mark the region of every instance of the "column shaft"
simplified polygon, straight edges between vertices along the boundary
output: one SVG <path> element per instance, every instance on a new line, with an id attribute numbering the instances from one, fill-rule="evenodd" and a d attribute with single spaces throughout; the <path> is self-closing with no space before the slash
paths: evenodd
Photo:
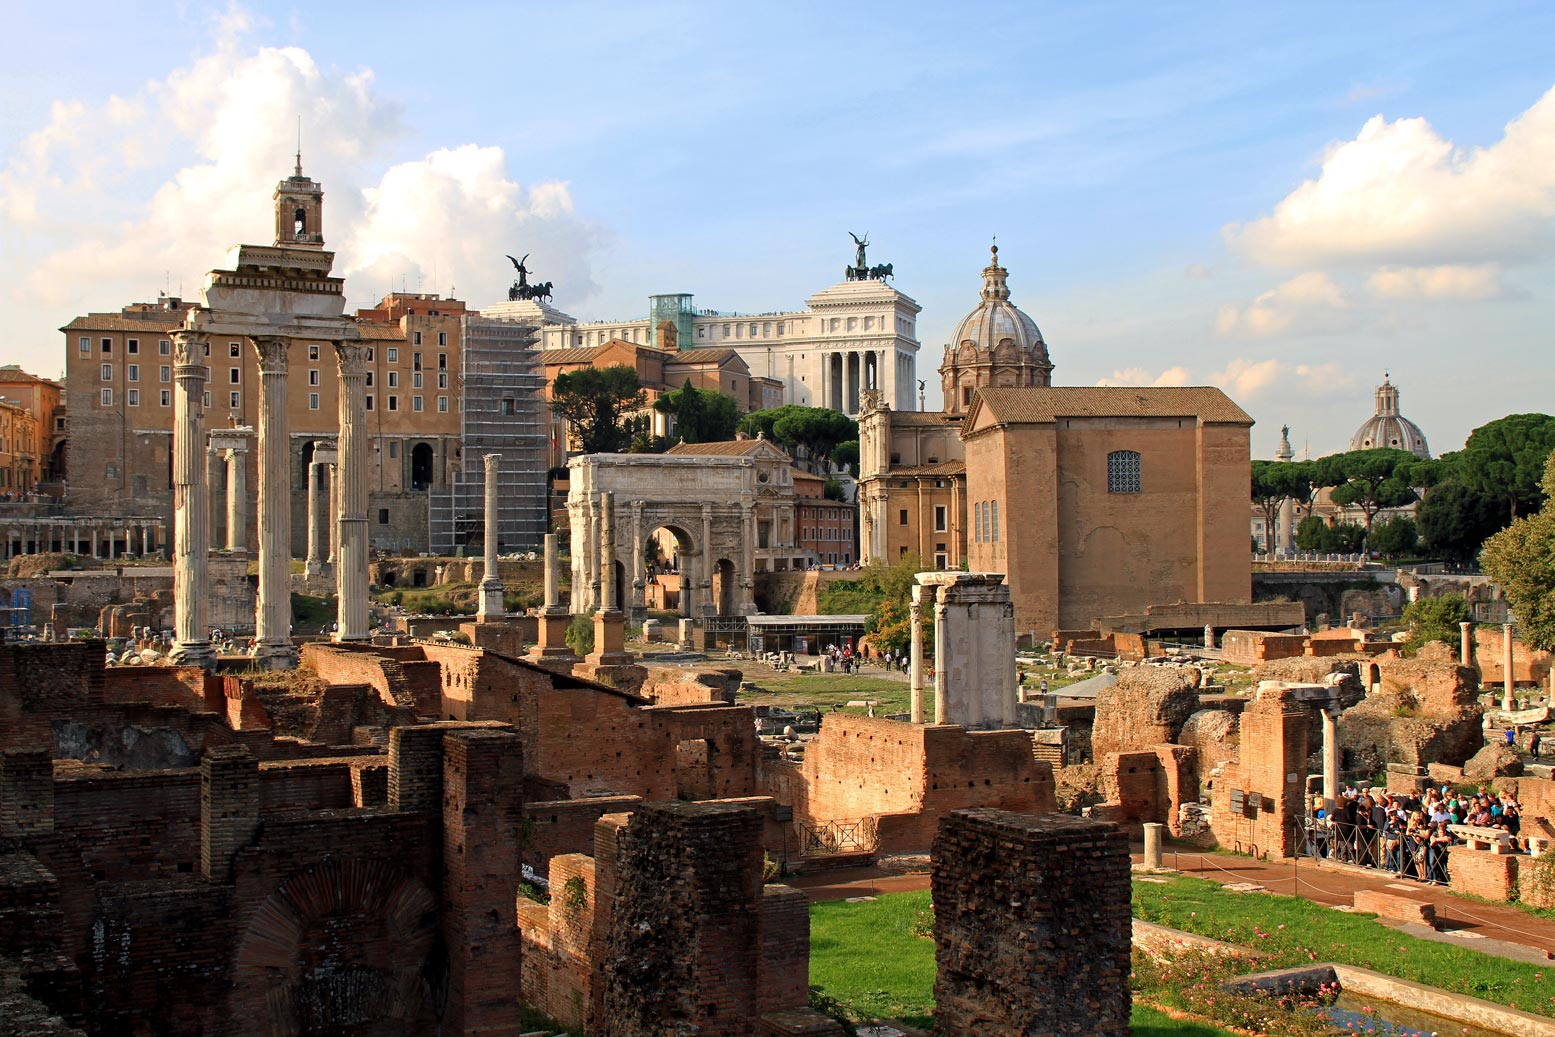
<path id="1" fill-rule="evenodd" d="M 203 396 L 207 373 L 203 363 L 203 336 L 181 331 L 174 334 L 176 349 L 173 440 L 174 538 L 173 546 L 175 643 L 169 657 L 177 664 L 211 666 L 214 660 L 209 641 L 206 605 L 209 593 L 207 570 L 209 544 L 209 505 L 206 482 Z M 92 549 L 96 555 L 96 526 L 92 527 Z"/>
<path id="2" fill-rule="evenodd" d="M 337 472 L 339 486 L 337 587 L 338 591 L 338 640 L 366 640 L 369 635 L 368 608 L 367 463 L 367 443 L 365 410 L 366 346 L 356 341 L 341 341 L 336 346 L 340 384 L 339 403 L 339 440 Z"/>
<path id="3" fill-rule="evenodd" d="M 261 336 L 253 339 L 258 354 L 260 375 L 258 439 L 258 600 L 256 610 L 256 663 L 264 668 L 285 668 L 295 664 L 296 652 L 291 640 L 290 566 L 291 552 L 290 520 L 291 516 L 290 461 L 287 406 L 288 350 L 291 340 L 280 336 Z"/>
<path id="4" fill-rule="evenodd" d="M 614 538 L 614 500 L 612 492 L 602 492 L 600 496 L 600 611 L 612 611 L 618 608 L 615 573 L 616 552 Z"/>
<path id="5" fill-rule="evenodd" d="M 1339 747 L 1337 733 L 1337 706 L 1322 709 L 1323 747 L 1323 789 L 1325 818 L 1332 818 L 1337 805 L 1338 793 Z"/>
<path id="6" fill-rule="evenodd" d="M 319 575 L 323 570 L 324 552 L 328 550 L 329 522 L 325 513 L 328 491 L 324 484 L 326 463 L 313 461 L 308 465 L 306 514 L 307 551 L 305 563 L 305 573 L 310 576 Z"/>
<path id="7" fill-rule="evenodd" d="M 544 556 L 545 560 L 544 579 L 544 608 L 549 609 L 557 608 L 559 604 L 558 555 L 556 533 L 547 533 L 544 537 Z"/>
<path id="8" fill-rule="evenodd" d="M 1473 623 L 1468 621 L 1462 621 L 1460 625 L 1460 665 L 1467 667 L 1472 665 L 1473 651 Z"/>
<path id="9" fill-rule="evenodd" d="M 945 629 L 945 606 L 942 599 L 944 592 L 943 588 L 937 588 L 934 608 L 935 652 L 934 656 L 935 664 L 934 688 L 935 694 L 935 724 L 948 723 L 948 698 L 945 667 L 948 653 L 946 648 Z"/>
<path id="10" fill-rule="evenodd" d="M 477 618 L 480 622 L 497 618 L 505 614 L 502 583 L 499 571 L 499 495 L 498 488 L 501 454 L 489 453 L 483 456 L 484 480 L 483 578 L 481 583 Z"/>
<path id="11" fill-rule="evenodd" d="M 912 589 L 912 598 L 909 606 L 911 619 L 909 654 L 910 662 L 910 722 L 918 724 L 924 723 L 922 638 L 923 632 L 923 586 L 915 585 Z"/>
<path id="12" fill-rule="evenodd" d="M 229 449 L 226 458 L 227 491 L 226 495 L 227 517 L 227 550 L 235 552 L 247 551 L 246 535 L 247 499 L 246 488 L 246 453 Z"/>
<path id="13" fill-rule="evenodd" d="M 1513 640 L 1514 636 L 1514 629 L 1512 623 L 1505 623 L 1503 627 L 1503 688 L 1502 709 L 1509 712 L 1515 708 L 1514 693 L 1515 680 Z"/>

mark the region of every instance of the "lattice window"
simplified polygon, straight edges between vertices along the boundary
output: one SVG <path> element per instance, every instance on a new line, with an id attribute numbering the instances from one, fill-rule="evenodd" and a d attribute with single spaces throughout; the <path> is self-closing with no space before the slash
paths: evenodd
<path id="1" fill-rule="evenodd" d="M 1142 491 L 1141 456 L 1137 451 L 1122 450 L 1109 453 L 1107 461 L 1108 493 L 1138 493 Z"/>

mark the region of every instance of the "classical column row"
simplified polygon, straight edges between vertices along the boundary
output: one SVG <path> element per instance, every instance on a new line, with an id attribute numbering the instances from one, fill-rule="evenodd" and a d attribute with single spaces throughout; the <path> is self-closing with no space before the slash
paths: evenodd
<path id="1" fill-rule="evenodd" d="M 122 542 L 122 555 L 152 556 L 164 548 L 165 536 L 162 522 L 131 517 L 126 519 L 82 520 L 78 519 L 20 518 L 0 520 L 0 559 L 9 559 L 15 556 L 55 552 L 112 559 L 116 547 Z"/>
<path id="2" fill-rule="evenodd" d="M 368 577 L 368 485 L 365 399 L 367 346 L 357 341 L 343 341 L 336 344 L 339 383 L 339 498 L 337 506 L 338 546 L 336 571 L 338 598 L 338 639 L 342 641 L 366 640 L 369 634 Z"/>
<path id="3" fill-rule="evenodd" d="M 881 386 L 881 374 L 886 363 L 884 350 L 847 350 L 821 353 L 821 383 L 820 406 L 856 415 L 860 409 L 861 392 L 865 390 L 879 390 Z"/>
<path id="4" fill-rule="evenodd" d="M 291 641 L 290 569 L 291 547 L 290 466 L 287 408 L 288 351 L 291 340 L 279 336 L 261 336 L 253 339 L 259 363 L 258 480 L 257 530 L 259 535 L 255 663 L 263 668 L 280 669 L 296 665 L 296 650 Z"/>

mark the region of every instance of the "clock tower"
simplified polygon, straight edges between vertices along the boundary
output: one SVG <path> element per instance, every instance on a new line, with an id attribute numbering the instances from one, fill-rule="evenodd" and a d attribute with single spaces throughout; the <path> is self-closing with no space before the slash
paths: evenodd
<path id="1" fill-rule="evenodd" d="M 322 189 L 320 185 L 303 174 L 299 150 L 293 175 L 278 184 L 274 195 L 276 222 L 275 245 L 279 247 L 296 247 L 322 250 L 324 243 L 322 228 Z"/>

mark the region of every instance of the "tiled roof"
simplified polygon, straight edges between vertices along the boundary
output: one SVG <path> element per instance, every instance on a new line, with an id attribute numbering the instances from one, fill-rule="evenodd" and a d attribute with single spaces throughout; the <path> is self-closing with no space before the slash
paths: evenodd
<path id="1" fill-rule="evenodd" d="M 733 349 L 719 348 L 702 348 L 679 351 L 667 356 L 665 361 L 675 363 L 721 363 L 732 357 L 739 357 Z"/>
<path id="2" fill-rule="evenodd" d="M 1051 423 L 1060 418 L 1089 417 L 1195 417 L 1207 422 L 1252 425 L 1254 420 L 1217 387 L 1154 387 L 1098 386 L 1078 387 L 979 388 L 973 412 L 986 409 L 993 421 L 1000 423 Z"/>
<path id="3" fill-rule="evenodd" d="M 963 475 L 966 471 L 966 464 L 961 459 L 934 464 L 918 466 L 892 467 L 884 474 L 887 478 L 899 476 L 933 476 L 937 477 Z"/>
<path id="4" fill-rule="evenodd" d="M 652 347 L 613 339 L 599 346 L 573 347 L 543 350 L 538 355 L 542 363 L 548 365 L 590 363 L 605 350 L 615 345 L 625 346 L 652 356 L 657 356 L 667 361 L 675 358 L 675 354 Z"/>
<path id="5" fill-rule="evenodd" d="M 739 440 L 702 443 L 679 443 L 665 452 L 669 455 L 688 456 L 743 456 L 757 452 L 767 447 L 783 452 L 779 447 L 769 441 L 762 439 Z"/>
<path id="6" fill-rule="evenodd" d="M 890 411 L 890 422 L 893 427 L 932 426 L 943 426 L 958 423 L 960 418 L 953 419 L 938 411 L 894 411 Z"/>
<path id="7" fill-rule="evenodd" d="M 139 319 L 126 318 L 120 314 L 104 314 L 91 314 L 76 318 L 60 329 L 61 331 L 84 330 L 117 331 L 169 332 L 181 326 L 184 314 L 170 315 L 170 320 Z"/>

